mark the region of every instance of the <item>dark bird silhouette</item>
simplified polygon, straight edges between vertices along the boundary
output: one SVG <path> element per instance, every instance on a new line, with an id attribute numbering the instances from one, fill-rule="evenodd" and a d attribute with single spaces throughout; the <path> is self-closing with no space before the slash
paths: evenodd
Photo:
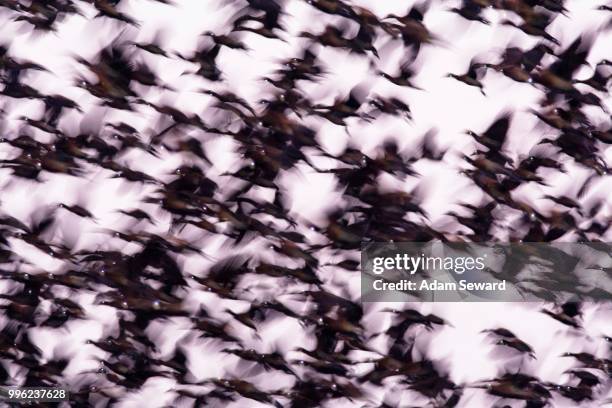
<path id="1" fill-rule="evenodd" d="M 252 8 L 263 11 L 263 15 L 258 15 L 256 16 L 246 13 L 234 20 L 233 25 L 233 32 L 240 31 L 246 31 L 271 39 L 282 39 L 275 30 L 283 31 L 284 27 L 280 24 L 279 19 L 282 13 L 282 9 L 281 6 L 273 1 L 270 1 L 265 4 L 260 5 L 255 3 L 248 5 Z M 244 24 L 252 21 L 259 23 L 260 27 L 253 27 Z"/>
<path id="2" fill-rule="evenodd" d="M 395 38 L 400 38 L 405 46 L 410 48 L 416 57 L 419 53 L 420 49 L 423 44 L 431 44 L 437 41 L 437 36 L 427 28 L 424 23 L 424 17 L 428 10 L 428 2 L 414 4 L 405 16 L 399 16 L 392 14 L 387 16 L 384 20 L 394 19 L 397 23 L 387 23 L 386 21 L 380 26 L 389 34 Z"/>
<path id="3" fill-rule="evenodd" d="M 115 7 L 117 5 L 111 0 L 93 0 L 94 7 L 98 10 L 98 17 L 105 17 L 119 21 L 137 27 L 139 26 L 139 23 L 134 19 L 126 14 L 121 12 Z"/>
<path id="4" fill-rule="evenodd" d="M 355 37 L 351 38 L 345 37 L 345 29 L 341 27 L 340 28 L 329 25 L 319 34 L 313 34 L 308 32 L 304 32 L 299 35 L 302 37 L 308 38 L 321 45 L 331 47 L 345 49 L 358 54 L 366 54 L 368 51 L 378 58 L 378 53 L 373 44 L 374 39 L 371 33 L 369 33 L 362 27 Z"/>
<path id="5" fill-rule="evenodd" d="M 513 80 L 519 82 L 532 82 L 531 73 L 535 68 L 539 66 L 541 61 L 546 54 L 554 54 L 552 49 L 544 44 L 539 44 L 530 50 L 524 51 L 516 47 L 512 47 L 506 48 L 499 63 L 495 64 L 485 64 L 486 68 L 491 68 L 502 73 Z"/>
<path id="6" fill-rule="evenodd" d="M 574 87 L 573 82 L 573 75 L 581 66 L 585 64 L 592 44 L 592 38 L 588 37 L 584 38 L 580 36 L 566 49 L 562 53 L 558 54 L 558 59 L 549 66 L 536 72 L 532 75 L 535 82 L 541 84 L 554 93 L 559 92 L 568 92 L 572 93 L 577 92 Z"/>
<path id="7" fill-rule="evenodd" d="M 386 309 L 385 312 L 390 312 L 394 314 L 396 323 L 392 324 L 386 332 L 387 336 L 388 335 L 396 341 L 402 340 L 406 331 L 412 326 L 422 324 L 427 330 L 432 330 L 434 325 L 443 325 L 447 324 L 445 320 L 433 314 L 424 315 L 417 311 L 412 309 L 400 310 L 392 310 Z"/>
<path id="8" fill-rule="evenodd" d="M 84 218 L 95 219 L 95 218 L 92 213 L 85 208 L 77 204 L 73 205 L 68 205 L 63 203 L 58 205 L 58 207 L 66 210 L 80 217 Z"/>
<path id="9" fill-rule="evenodd" d="M 575 302 L 567 302 L 561 305 L 560 310 L 556 312 L 545 309 L 542 310 L 542 313 L 544 313 L 565 325 L 575 328 L 581 328 L 581 323 L 580 325 L 579 319 L 581 316 L 581 303 L 573 301 Z"/>
<path id="10" fill-rule="evenodd" d="M 211 38 L 215 45 L 224 46 L 231 49 L 240 50 L 247 50 L 248 48 L 240 41 L 232 36 L 228 35 L 217 35 L 210 31 L 207 31 L 201 35 Z"/>
<path id="11" fill-rule="evenodd" d="M 484 87 L 480 80 L 482 75 L 481 73 L 483 68 L 486 68 L 486 64 L 482 63 L 476 62 L 472 60 L 469 65 L 468 70 L 465 74 L 457 74 L 449 73 L 446 77 L 453 78 L 470 86 L 473 86 L 479 88 L 481 93 L 485 96 Z"/>
<path id="12" fill-rule="evenodd" d="M 480 135 L 477 134 L 472 131 L 467 131 L 466 133 L 471 136 L 480 144 L 486 147 L 491 151 L 498 151 L 502 149 L 506 141 L 507 133 L 510 126 L 511 114 L 507 113 L 504 113 L 490 125 L 488 129 Z"/>
<path id="13" fill-rule="evenodd" d="M 503 20 L 501 24 L 515 27 L 527 34 L 531 36 L 541 37 L 556 45 L 560 45 L 559 41 L 549 34 L 545 29 L 549 26 L 553 19 L 549 14 L 543 13 L 530 13 L 526 15 L 522 22 L 518 24 L 510 20 Z"/>
<path id="14" fill-rule="evenodd" d="M 506 373 L 499 378 L 489 381 L 483 386 L 473 386 L 476 388 L 485 388 L 489 394 L 501 397 L 521 400 L 526 401 L 532 406 L 544 406 L 538 404 L 546 404 L 547 400 L 551 397 L 551 394 L 541 382 L 535 377 L 519 373 L 515 374 Z"/>
<path id="15" fill-rule="evenodd" d="M 281 354 L 277 351 L 270 353 L 259 353 L 253 349 L 224 349 L 222 352 L 235 355 L 244 360 L 253 362 L 263 367 L 266 371 L 271 370 L 278 370 L 290 375 L 297 376 L 295 372 L 291 368 L 288 363 Z"/>
<path id="16" fill-rule="evenodd" d="M 485 8 L 479 2 L 472 0 L 463 0 L 460 8 L 454 7 L 449 10 L 450 11 L 457 14 L 465 19 L 482 23 L 487 25 L 491 22 L 481 15 L 482 12 Z"/>
<path id="17" fill-rule="evenodd" d="M 222 71 L 218 68 L 216 60 L 217 57 L 221 48 L 220 44 L 216 44 L 211 47 L 203 47 L 194 52 L 191 56 L 186 56 L 176 52 L 175 55 L 184 60 L 198 65 L 198 69 L 194 74 L 201 76 L 211 81 L 221 81 Z"/>

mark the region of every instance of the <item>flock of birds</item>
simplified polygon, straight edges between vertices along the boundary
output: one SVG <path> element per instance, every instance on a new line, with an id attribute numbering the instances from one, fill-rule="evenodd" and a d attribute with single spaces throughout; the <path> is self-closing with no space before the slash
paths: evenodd
<path id="1" fill-rule="evenodd" d="M 438 332 L 458 330 L 461 324 L 420 304 L 362 305 L 349 282 L 359 283 L 359 249 L 364 242 L 492 242 L 607 241 L 611 223 L 609 191 L 605 191 L 612 134 L 610 107 L 611 59 L 590 60 L 591 50 L 611 26 L 612 6 L 592 3 L 593 12 L 609 20 L 572 38 L 556 38 L 548 27 L 557 20 L 572 21 L 571 9 L 564 0 L 479 0 L 415 2 L 404 14 L 380 15 L 367 7 L 340 0 L 239 0 L 216 5 L 230 14 L 219 31 L 203 31 L 194 50 L 181 52 L 164 47 L 162 34 L 149 41 L 135 39 L 142 25 L 125 0 L 0 0 L 1 19 L 26 33 L 32 43 L 56 35 L 69 20 L 111 25 L 116 34 L 90 57 L 71 55 L 72 83 L 65 92 L 47 93 L 40 84 L 67 73 L 51 72 L 43 60 L 24 59 L 10 42 L 0 47 L 2 130 L 0 141 L 1 206 L 0 225 L 0 385 L 67 387 L 71 393 L 66 406 L 233 406 L 320 407 L 601 406 L 612 401 L 612 342 L 608 306 L 581 300 L 544 304 L 536 313 L 573 341 L 563 354 L 551 355 L 531 345 L 517 330 L 499 325 L 477 331 L 498 371 L 472 382 L 451 373 L 452 362 L 434 357 L 431 347 Z M 470 143 L 470 151 L 454 150 L 434 127 L 409 144 L 388 137 L 368 152 L 358 141 L 357 128 L 368 125 L 371 134 L 390 121 L 409 128 L 420 119 L 407 96 L 429 92 L 418 74 L 436 62 L 422 56 L 430 49 L 450 47 L 427 23 L 430 10 L 452 3 L 457 24 L 483 25 L 521 32 L 532 46 L 509 45 L 494 57 L 474 56 L 464 72 L 449 73 L 438 82 L 455 80 L 487 99 L 490 77 L 502 77 L 536 92 L 539 100 L 526 112 L 538 121 L 527 156 L 518 157 L 508 134 L 518 113 L 505 109 L 480 130 L 452 136 L 452 140 Z M 226 78 L 226 69 L 249 70 L 228 62 L 233 55 L 253 53 L 249 41 L 265 41 L 267 48 L 291 42 L 298 49 L 290 58 L 278 58 L 269 74 L 258 79 L 254 99 Z M 429 184 L 420 180 L 424 163 L 431 171 L 450 162 L 481 200 L 439 204 L 445 211 L 438 223 L 427 208 Z M 303 174 L 333 178 L 335 193 L 320 220 L 309 219 L 293 209 L 290 184 L 299 184 Z M 365 62 L 369 76 L 335 99 L 318 96 L 329 67 L 321 56 L 330 49 L 347 59 Z M 106 215 L 92 210 L 89 189 L 108 181 L 120 183 L 123 195 L 138 198 Z M 292 32 L 286 22 L 293 10 L 306 8 L 324 28 Z M 572 177 L 572 189 L 530 198 L 521 192 L 550 188 L 558 175 Z M 191 86 L 187 91 L 162 79 L 168 60 L 185 68 L 177 78 Z M 172 102 L 183 92 L 196 93 L 204 102 L 185 110 Z M 567 367 L 555 381 L 537 374 L 538 363 Z M 61 201 L 28 193 L 49 185 L 60 191 Z M 607 331 L 589 328 L 587 321 L 600 313 L 607 319 Z M 150 0 L 151 7 L 180 8 L 180 0 Z M 6 210 L 10 194 L 20 198 L 20 215 Z M 342 149 L 329 149 L 329 137 L 347 140 Z M 371 91 L 380 81 L 395 91 L 384 94 Z M 61 190 L 77 184 L 75 201 Z M 611 265 L 596 265 L 609 278 Z M 387 64 L 398 51 L 402 56 L 397 64 Z M 604 42 L 604 48 L 612 59 L 612 47 Z M 219 164 L 229 154 L 231 165 Z"/>

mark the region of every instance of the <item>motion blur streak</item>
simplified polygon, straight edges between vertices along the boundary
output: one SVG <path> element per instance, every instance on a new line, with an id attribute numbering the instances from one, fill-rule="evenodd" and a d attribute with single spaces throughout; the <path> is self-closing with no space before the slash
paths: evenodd
<path id="1" fill-rule="evenodd" d="M 610 241 L 611 98 L 612 4 L 587 0 L 342 1 L 334 0 L 0 0 L 0 143 L 0 385 L 61 386 L 72 390 L 69 406 L 166 407 L 190 406 L 371 407 L 603 406 L 611 402 L 611 305 L 580 299 L 559 304 L 360 304 L 359 249 L 363 242 L 492 241 Z M 591 265 L 594 273 L 610 273 L 611 264 Z"/>

